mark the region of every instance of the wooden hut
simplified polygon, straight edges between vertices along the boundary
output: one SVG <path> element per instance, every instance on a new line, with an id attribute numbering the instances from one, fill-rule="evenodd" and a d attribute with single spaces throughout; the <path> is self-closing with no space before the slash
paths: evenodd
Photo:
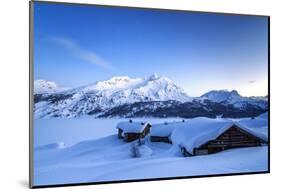
<path id="1" fill-rule="evenodd" d="M 161 142 L 168 143 L 172 144 L 170 137 L 172 133 L 175 128 L 181 126 L 179 125 L 187 124 L 183 121 L 179 122 L 164 122 L 163 124 L 159 124 L 153 125 L 152 130 L 151 128 L 151 133 L 150 138 L 151 142 Z"/>
<path id="2" fill-rule="evenodd" d="M 125 122 L 121 122 L 117 125 L 118 133 L 118 138 L 120 139 L 124 139 L 124 141 L 129 142 L 139 139 L 143 138 L 150 132 L 151 124 L 147 122 L 134 122 L 130 120 L 131 121 Z"/>
<path id="3" fill-rule="evenodd" d="M 206 135 L 204 139 L 201 137 L 198 141 L 202 142 L 200 145 L 196 145 L 196 137 L 195 135 L 193 143 L 195 146 L 188 144 L 184 144 L 184 143 L 180 145 L 181 151 L 184 156 L 201 155 L 205 155 L 214 153 L 233 148 L 250 147 L 261 146 L 267 144 L 267 138 L 262 137 L 257 135 L 252 131 L 244 126 L 237 123 L 232 123 L 226 126 L 222 126 L 221 129 L 216 131 L 217 128 L 214 129 L 212 134 Z M 211 130 L 208 132 L 212 132 Z"/>

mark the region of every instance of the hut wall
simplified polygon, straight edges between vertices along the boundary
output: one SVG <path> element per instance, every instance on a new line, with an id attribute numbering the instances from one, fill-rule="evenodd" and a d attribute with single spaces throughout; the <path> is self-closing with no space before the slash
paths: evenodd
<path id="1" fill-rule="evenodd" d="M 232 127 L 218 137 L 214 140 L 212 140 L 198 148 L 194 149 L 194 155 L 197 155 L 210 154 L 222 151 L 228 149 L 233 148 L 244 147 L 248 147 L 261 146 L 264 142 L 258 138 L 253 135 L 250 134 L 236 126 L 232 126 Z"/>
<path id="2" fill-rule="evenodd" d="M 150 139 L 152 142 L 161 142 L 170 143 L 171 145 L 171 142 L 168 136 L 163 137 L 161 136 L 151 136 Z"/>
<path id="3" fill-rule="evenodd" d="M 141 136 L 141 134 L 139 133 L 125 133 L 125 137 L 124 140 L 128 142 L 129 142 L 139 139 Z"/>
<path id="4" fill-rule="evenodd" d="M 130 142 L 136 140 L 140 138 L 144 138 L 150 131 L 150 127 L 152 126 L 149 125 L 147 126 L 146 126 L 144 130 L 140 133 L 124 133 L 124 140 L 128 142 Z M 119 135 L 119 130 L 118 132 L 118 137 Z"/>
<path id="5" fill-rule="evenodd" d="M 205 155 L 209 154 L 209 150 L 207 149 L 195 149 L 194 152 L 195 155 Z"/>

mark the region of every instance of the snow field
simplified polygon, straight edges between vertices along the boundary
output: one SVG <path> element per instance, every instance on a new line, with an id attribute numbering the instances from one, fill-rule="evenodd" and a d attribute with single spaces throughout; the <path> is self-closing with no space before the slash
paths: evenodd
<path id="1" fill-rule="evenodd" d="M 44 119 L 36 120 L 35 129 L 35 138 L 34 159 L 35 185 L 75 183 L 107 181 L 135 179 L 158 178 L 201 175 L 268 171 L 268 146 L 226 150 L 219 153 L 203 156 L 183 157 L 180 151 L 178 144 L 171 144 L 151 142 L 148 135 L 144 140 L 144 144 L 140 146 L 137 145 L 137 141 L 127 143 L 122 140 L 118 139 L 116 126 L 119 122 L 125 120 L 115 119 L 96 119 L 86 118 L 82 119 Z M 247 125 L 258 132 L 265 132 L 267 120 L 262 116 L 253 120 L 249 118 L 235 120 Z M 176 121 L 178 122 L 182 119 L 145 119 L 153 124 Z M 132 157 L 131 150 L 134 145 L 138 148 L 139 157 Z M 134 119 L 134 121 L 145 121 L 142 119 Z"/>

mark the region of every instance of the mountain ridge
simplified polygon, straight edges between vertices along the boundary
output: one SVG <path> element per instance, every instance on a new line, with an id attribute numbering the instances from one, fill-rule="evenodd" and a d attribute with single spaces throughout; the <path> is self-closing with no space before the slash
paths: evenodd
<path id="1" fill-rule="evenodd" d="M 168 78 L 163 76 L 159 76 L 156 74 L 150 75 L 152 76 L 141 78 L 131 78 L 127 76 L 116 76 L 104 81 L 98 81 L 92 84 L 87 85 L 71 89 L 66 89 L 60 88 L 53 82 L 46 81 L 46 82 L 39 81 L 44 84 L 43 90 L 39 90 L 35 88 L 34 93 L 35 111 L 35 117 L 41 118 L 46 117 L 76 117 L 84 115 L 92 115 L 96 117 L 102 117 L 105 115 L 112 116 L 107 113 L 111 110 L 118 110 L 118 107 L 125 107 L 131 112 L 135 112 L 127 107 L 131 106 L 137 109 L 143 108 L 144 103 L 156 106 L 154 102 L 160 102 L 162 108 L 169 110 L 172 101 L 174 106 L 179 106 L 178 104 L 190 103 L 197 106 L 201 112 L 205 112 L 202 108 L 209 109 L 205 106 L 217 106 L 222 105 L 226 107 L 234 106 L 233 111 L 239 110 L 256 109 L 259 113 L 263 110 L 266 110 L 268 105 L 266 100 L 262 97 L 243 97 L 236 91 L 216 90 L 212 90 L 198 97 L 191 97 L 181 88 Z M 151 108 L 147 107 L 148 113 L 138 114 L 139 115 L 149 116 L 149 114 L 154 115 Z M 188 112 L 190 111 L 180 105 L 180 109 Z M 47 82 L 52 87 L 45 87 Z M 168 116 L 175 113 L 170 112 Z M 118 116 L 115 111 L 114 115 Z M 153 109 L 159 108 L 158 106 Z M 123 116 L 128 114 L 124 113 Z M 40 93 L 35 92 L 40 91 Z M 177 112 L 177 110 L 172 111 Z"/>

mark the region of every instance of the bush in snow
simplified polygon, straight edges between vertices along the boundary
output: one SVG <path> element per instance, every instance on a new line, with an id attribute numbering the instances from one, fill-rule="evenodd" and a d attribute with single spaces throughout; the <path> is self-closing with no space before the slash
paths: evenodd
<path id="1" fill-rule="evenodd" d="M 133 158 L 137 158 L 140 157 L 140 152 L 137 144 L 135 143 L 133 143 L 131 149 L 130 148 L 131 154 L 131 155 Z"/>
<path id="2" fill-rule="evenodd" d="M 130 150 L 131 152 L 131 157 L 135 158 L 146 157 L 151 156 L 153 152 L 148 146 L 144 145 L 145 144 L 140 145 L 138 144 L 140 143 L 137 142 L 133 143 L 133 144 Z"/>

